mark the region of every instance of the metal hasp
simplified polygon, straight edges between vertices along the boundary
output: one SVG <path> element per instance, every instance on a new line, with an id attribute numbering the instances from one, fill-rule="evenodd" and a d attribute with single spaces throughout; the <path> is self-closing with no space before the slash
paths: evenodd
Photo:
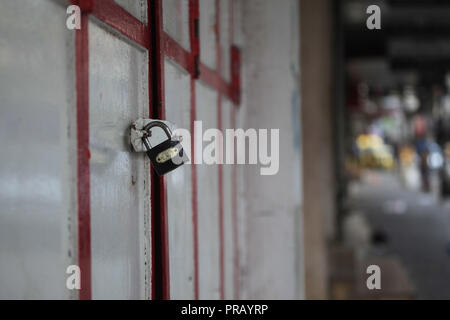
<path id="1" fill-rule="evenodd" d="M 138 119 L 131 127 L 131 143 L 136 152 L 146 152 L 151 161 L 153 167 L 158 175 L 161 176 L 177 168 L 185 163 L 189 160 L 186 155 L 181 144 L 182 137 L 178 136 L 174 137 L 170 127 L 174 127 L 174 125 L 167 121 L 147 119 Z M 167 137 L 167 139 L 153 147 L 147 138 L 152 137 L 152 128 L 158 127 L 162 129 Z"/>

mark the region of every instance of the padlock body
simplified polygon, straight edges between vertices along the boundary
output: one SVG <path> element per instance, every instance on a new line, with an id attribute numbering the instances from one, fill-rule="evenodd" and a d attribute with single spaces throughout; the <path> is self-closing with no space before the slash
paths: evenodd
<path id="1" fill-rule="evenodd" d="M 189 160 L 188 159 L 185 153 L 179 140 L 170 139 L 172 140 L 167 140 L 156 146 L 152 148 L 146 152 L 151 161 L 153 167 L 158 175 L 161 176 L 177 168 Z"/>

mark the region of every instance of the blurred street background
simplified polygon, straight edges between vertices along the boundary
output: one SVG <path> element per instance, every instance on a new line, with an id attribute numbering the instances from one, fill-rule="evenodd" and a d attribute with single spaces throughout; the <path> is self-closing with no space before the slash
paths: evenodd
<path id="1" fill-rule="evenodd" d="M 397 257 L 405 267 L 405 275 L 410 278 L 412 289 L 418 298 L 429 299 L 440 299 L 450 297 L 450 219 L 448 214 L 450 209 L 450 202 L 447 198 L 440 201 L 427 193 L 405 189 L 398 174 L 375 171 L 368 171 L 363 174 L 360 182 L 351 184 L 351 205 L 355 214 L 362 213 L 362 217 L 369 226 L 371 232 L 370 239 L 370 254 L 376 257 Z"/>
<path id="2" fill-rule="evenodd" d="M 337 240 L 330 248 L 331 274 L 331 294 L 333 298 L 414 298 L 425 299 L 450 298 L 450 43 L 450 3 L 443 1 L 357 1 L 342 1 L 334 8 L 337 12 L 335 41 L 336 101 L 337 159 L 342 165 L 337 167 Z M 369 262 L 380 266 L 384 277 L 381 292 L 367 292 L 364 281 L 359 277 Z M 371 30 L 361 27 L 369 15 L 364 10 L 373 3 L 381 9 L 381 30 Z"/>

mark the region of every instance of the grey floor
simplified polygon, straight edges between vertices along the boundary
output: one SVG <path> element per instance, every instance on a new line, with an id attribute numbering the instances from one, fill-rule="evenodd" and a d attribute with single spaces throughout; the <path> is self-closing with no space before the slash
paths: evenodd
<path id="1" fill-rule="evenodd" d="M 351 200 L 352 207 L 364 213 L 372 230 L 377 230 L 386 236 L 386 241 L 383 246 L 386 253 L 396 255 L 403 264 L 416 289 L 417 299 L 450 299 L 450 202 L 439 200 L 432 196 L 416 191 L 408 191 L 401 185 L 399 177 L 395 174 L 390 174 L 382 172 L 371 172 L 366 174 L 362 182 L 357 184 Z"/>

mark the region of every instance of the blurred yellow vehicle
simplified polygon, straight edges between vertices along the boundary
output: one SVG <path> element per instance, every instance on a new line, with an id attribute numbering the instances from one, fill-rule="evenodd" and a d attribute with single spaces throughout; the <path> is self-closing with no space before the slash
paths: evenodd
<path id="1" fill-rule="evenodd" d="M 358 136 L 356 143 L 358 151 L 358 158 L 360 166 L 368 168 L 378 168 L 390 170 L 394 168 L 394 158 L 393 154 L 392 149 L 389 145 L 385 144 L 383 140 L 379 136 L 370 134 L 368 135 L 365 134 Z"/>
<path id="2" fill-rule="evenodd" d="M 400 162 L 402 166 L 409 166 L 413 165 L 416 159 L 416 155 L 417 157 L 415 150 L 412 146 L 405 145 L 400 148 L 399 157 Z"/>

